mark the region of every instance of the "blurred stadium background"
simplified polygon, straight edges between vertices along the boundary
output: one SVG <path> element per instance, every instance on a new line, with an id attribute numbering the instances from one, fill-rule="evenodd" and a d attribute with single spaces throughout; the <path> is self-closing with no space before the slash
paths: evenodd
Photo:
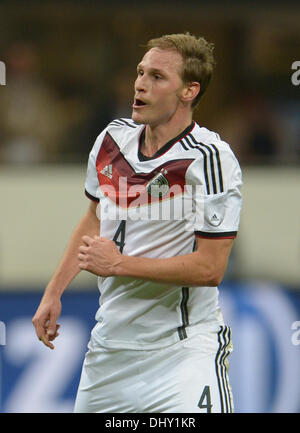
<path id="1" fill-rule="evenodd" d="M 200 35 L 215 43 L 217 66 L 213 79 L 196 115 L 196 120 L 202 125 L 216 131 L 231 144 L 240 161 L 244 176 L 244 202 L 240 230 L 225 279 L 220 288 L 220 298 L 226 320 L 232 327 L 235 350 L 232 355 L 230 373 L 237 412 L 300 412 L 300 193 L 300 86 L 292 83 L 292 63 L 300 60 L 300 4 L 295 1 L 230 2 L 230 7 L 221 1 L 151 1 L 133 2 L 112 0 L 108 2 L 84 1 L 0 1 L 0 60 L 6 64 L 6 85 L 0 85 L 0 191 L 1 195 L 0 230 L 0 412 L 71 412 L 82 362 L 98 303 L 97 279 L 82 272 L 63 297 L 62 327 L 55 351 L 50 351 L 37 342 L 31 322 L 42 293 L 80 216 L 85 212 L 88 202 L 83 193 L 88 154 L 98 133 L 113 118 L 130 116 L 136 63 L 143 54 L 142 46 L 150 38 L 167 33 L 187 31 Z"/>

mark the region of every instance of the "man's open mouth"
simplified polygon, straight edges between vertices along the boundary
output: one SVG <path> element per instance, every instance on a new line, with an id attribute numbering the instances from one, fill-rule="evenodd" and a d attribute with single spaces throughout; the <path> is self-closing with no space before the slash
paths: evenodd
<path id="1" fill-rule="evenodd" d="M 145 106 L 146 104 L 145 102 L 141 100 L 136 98 L 134 102 L 134 105 L 137 106 Z"/>

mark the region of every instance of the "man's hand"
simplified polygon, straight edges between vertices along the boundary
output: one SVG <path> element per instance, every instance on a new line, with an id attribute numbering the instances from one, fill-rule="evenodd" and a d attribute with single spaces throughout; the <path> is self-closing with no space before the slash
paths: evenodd
<path id="1" fill-rule="evenodd" d="M 45 345 L 51 349 L 54 349 L 54 346 L 51 342 L 59 335 L 58 330 L 60 325 L 56 323 L 59 316 L 61 312 L 61 302 L 59 298 L 50 298 L 44 297 L 41 302 L 32 320 L 34 326 L 38 337 Z"/>
<path id="2" fill-rule="evenodd" d="M 121 261 L 122 255 L 119 251 L 114 241 L 103 238 L 95 235 L 93 238 L 86 236 L 82 236 L 83 245 L 79 247 L 79 252 L 78 257 L 80 269 L 88 271 L 98 276 L 106 277 L 109 276 L 116 275 L 116 270 L 118 265 Z"/>

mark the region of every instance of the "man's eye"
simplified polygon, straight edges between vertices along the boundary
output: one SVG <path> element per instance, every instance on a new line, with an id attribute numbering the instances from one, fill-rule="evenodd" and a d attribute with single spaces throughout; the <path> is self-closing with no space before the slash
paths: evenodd
<path id="1" fill-rule="evenodd" d="M 156 80 L 161 79 L 161 76 L 157 74 L 155 74 L 154 77 Z"/>
<path id="2" fill-rule="evenodd" d="M 141 76 L 143 75 L 143 71 L 142 70 L 138 70 L 137 73 L 140 77 Z"/>

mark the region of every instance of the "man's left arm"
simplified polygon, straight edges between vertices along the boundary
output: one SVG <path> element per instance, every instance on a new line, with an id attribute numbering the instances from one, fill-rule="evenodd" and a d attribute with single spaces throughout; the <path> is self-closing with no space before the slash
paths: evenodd
<path id="1" fill-rule="evenodd" d="M 121 254 L 113 241 L 96 236 L 92 238 L 84 235 L 83 240 L 85 245 L 80 247 L 78 257 L 80 268 L 93 273 L 96 275 L 105 277 L 110 276 L 125 276 L 142 279 L 183 286 L 210 286 L 214 287 L 219 285 L 225 273 L 229 257 L 233 243 L 233 239 L 213 239 L 197 238 L 197 247 L 195 251 L 189 254 L 176 256 L 171 258 L 160 258 L 156 259 L 152 258 L 128 256 Z"/>

